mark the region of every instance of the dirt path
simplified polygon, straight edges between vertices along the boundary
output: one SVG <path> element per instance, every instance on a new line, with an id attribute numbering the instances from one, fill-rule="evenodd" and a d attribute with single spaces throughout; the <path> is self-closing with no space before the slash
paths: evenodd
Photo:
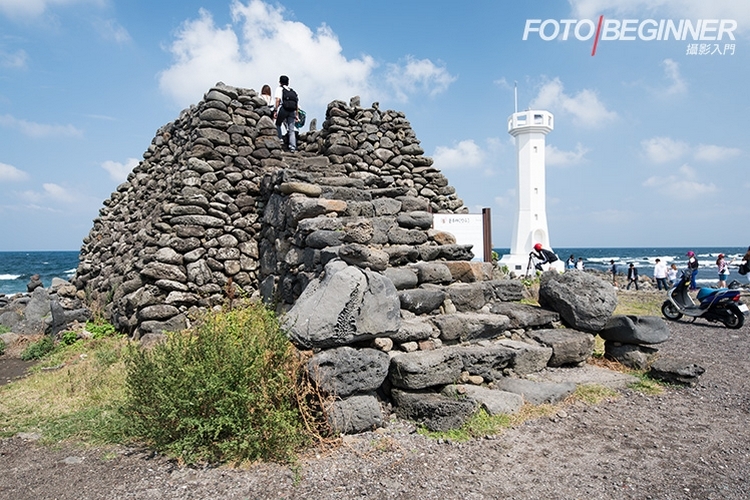
<path id="1" fill-rule="evenodd" d="M 0 442 L 0 498 L 29 499 L 243 499 L 247 498 L 340 499 L 356 498 L 441 499 L 513 498 L 518 499 L 652 499 L 750 499 L 750 345 L 750 326 L 735 330 L 704 324 L 671 323 L 672 339 L 659 347 L 662 354 L 690 358 L 707 369 L 698 386 L 691 388 L 672 388 L 657 397 L 626 390 L 621 397 L 592 407 L 579 404 L 566 407 L 555 416 L 531 421 L 495 437 L 462 444 L 442 443 L 417 435 L 409 424 L 394 421 L 387 429 L 348 438 L 339 449 L 303 459 L 298 469 L 265 463 L 242 471 L 223 468 L 189 469 L 140 452 L 43 448 L 17 437 Z"/>

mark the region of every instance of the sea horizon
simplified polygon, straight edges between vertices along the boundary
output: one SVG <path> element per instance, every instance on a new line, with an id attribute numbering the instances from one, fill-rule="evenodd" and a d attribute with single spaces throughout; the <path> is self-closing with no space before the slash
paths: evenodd
<path id="1" fill-rule="evenodd" d="M 737 268 L 740 260 L 747 250 L 748 246 L 717 246 L 695 247 L 678 246 L 676 247 L 552 247 L 560 259 L 565 262 L 572 253 L 576 260 L 580 257 L 584 259 L 585 268 L 605 271 L 609 270 L 610 260 L 614 260 L 618 268 L 618 272 L 624 275 L 630 262 L 638 268 L 641 275 L 652 277 L 655 259 L 659 258 L 667 264 L 675 263 L 680 270 L 687 266 L 687 251 L 691 250 L 695 252 L 700 263 L 698 282 L 703 286 L 715 286 L 718 281 L 717 271 L 715 261 L 719 253 L 724 253 L 728 261 L 735 260 L 730 269 L 728 283 L 735 279 L 746 285 L 748 277 L 739 275 Z M 0 251 L 0 294 L 9 295 L 26 292 L 26 286 L 32 275 L 39 274 L 44 286 L 49 287 L 53 278 L 72 279 L 78 266 L 79 250 L 58 250 Z M 496 247 L 492 248 L 500 257 L 510 252 L 509 248 Z"/>

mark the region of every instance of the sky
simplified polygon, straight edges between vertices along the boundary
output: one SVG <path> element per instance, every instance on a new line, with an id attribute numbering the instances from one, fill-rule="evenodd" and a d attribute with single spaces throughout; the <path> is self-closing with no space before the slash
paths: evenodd
<path id="1" fill-rule="evenodd" d="M 491 208 L 493 247 L 509 248 L 516 208 L 516 156 L 514 140 L 507 132 L 507 119 L 515 110 L 542 109 L 554 114 L 554 129 L 546 137 L 547 220 L 552 247 L 603 247 L 742 246 L 750 244 L 750 184 L 748 128 L 750 115 L 750 2 L 729 0 L 589 0 L 522 1 L 364 0 L 158 0 L 0 0 L 0 250 L 78 250 L 104 202 L 139 162 L 159 127 L 178 119 L 180 111 L 198 102 L 215 82 L 259 90 L 264 83 L 275 87 L 279 75 L 287 74 L 308 116 L 322 123 L 328 101 L 360 96 L 362 105 L 404 111 L 424 149 L 473 214 Z"/>

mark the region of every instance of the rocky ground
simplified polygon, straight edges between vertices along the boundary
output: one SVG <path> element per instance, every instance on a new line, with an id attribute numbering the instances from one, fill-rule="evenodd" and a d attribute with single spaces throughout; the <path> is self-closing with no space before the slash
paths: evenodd
<path id="1" fill-rule="evenodd" d="M 465 499 L 502 498 L 527 499 L 617 498 L 658 499 L 750 499 L 750 373 L 750 324 L 737 331 L 700 321 L 695 323 L 670 323 L 672 338 L 660 347 L 660 355 L 689 358 L 707 369 L 695 388 L 672 387 L 656 397 L 625 389 L 620 396 L 591 407 L 578 402 L 561 407 L 555 416 L 536 419 L 492 437 L 460 444 L 441 442 L 418 435 L 409 423 L 392 421 L 386 429 L 350 437 L 333 450 L 311 452 L 295 467 L 263 463 L 239 470 L 228 468 L 185 468 L 139 449 L 51 449 L 37 445 L 29 435 L 0 440 L 0 498 L 27 499 L 257 499 L 263 498 L 326 499 L 330 498 Z"/>

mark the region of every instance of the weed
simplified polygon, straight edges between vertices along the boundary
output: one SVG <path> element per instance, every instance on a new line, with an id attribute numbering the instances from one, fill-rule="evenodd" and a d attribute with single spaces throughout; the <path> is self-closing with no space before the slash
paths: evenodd
<path id="1" fill-rule="evenodd" d="M 650 395 L 657 395 L 663 393 L 664 389 L 662 384 L 652 379 L 645 373 L 634 373 L 640 380 L 628 386 L 630 389 Z"/>
<path id="2" fill-rule="evenodd" d="M 118 334 L 114 326 L 110 323 L 102 319 L 96 319 L 93 321 L 88 321 L 86 324 L 86 330 L 92 334 L 92 338 L 97 339 L 114 336 Z"/>
<path id="3" fill-rule="evenodd" d="M 604 386 L 596 384 L 582 384 L 577 387 L 572 397 L 576 400 L 581 401 L 587 404 L 592 405 L 600 404 L 601 402 L 605 400 L 619 397 L 619 392 Z"/>
<path id="4" fill-rule="evenodd" d="M 4 325 L 0 325 L 0 334 L 2 334 L 10 332 L 11 330 L 10 328 Z"/>
<path id="5" fill-rule="evenodd" d="M 21 354 L 21 359 L 26 361 L 33 360 L 38 360 L 53 351 L 55 346 L 52 338 L 45 335 L 38 341 L 29 345 Z"/>
<path id="6" fill-rule="evenodd" d="M 73 331 L 66 331 L 61 334 L 60 339 L 60 343 L 63 345 L 71 345 L 78 341 L 78 334 Z"/>
<path id="7" fill-rule="evenodd" d="M 437 439 L 441 439 L 458 442 L 463 442 L 475 438 L 496 434 L 506 428 L 510 427 L 514 421 L 513 417 L 505 414 L 492 416 L 483 409 L 481 409 L 473 415 L 459 428 L 446 431 L 430 431 L 423 427 L 418 428 L 418 433 Z"/>
<path id="8" fill-rule="evenodd" d="M 133 347 L 127 353 L 126 401 L 122 413 L 132 424 L 135 436 L 148 442 L 158 450 L 179 458 L 188 463 L 256 460 L 261 459 L 292 461 L 298 448 L 309 441 L 298 404 L 295 386 L 300 367 L 293 348 L 281 330 L 273 314 L 258 303 L 219 312 L 208 312 L 195 330 L 170 334 L 167 341 L 147 351 Z"/>

